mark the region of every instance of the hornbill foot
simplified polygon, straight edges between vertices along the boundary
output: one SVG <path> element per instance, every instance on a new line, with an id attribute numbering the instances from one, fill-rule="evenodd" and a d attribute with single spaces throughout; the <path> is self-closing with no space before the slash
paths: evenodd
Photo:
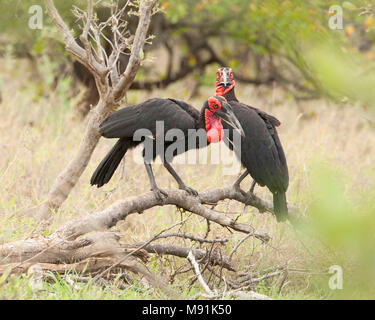
<path id="1" fill-rule="evenodd" d="M 189 194 L 193 196 L 198 196 L 198 192 L 192 188 L 188 187 L 185 185 L 181 185 L 180 184 L 179 189 L 186 191 Z"/>
<path id="2" fill-rule="evenodd" d="M 156 198 L 159 202 L 161 202 L 165 199 L 163 198 L 167 198 L 168 196 L 167 192 L 164 191 L 158 188 L 155 188 L 151 190 L 153 191 Z"/>

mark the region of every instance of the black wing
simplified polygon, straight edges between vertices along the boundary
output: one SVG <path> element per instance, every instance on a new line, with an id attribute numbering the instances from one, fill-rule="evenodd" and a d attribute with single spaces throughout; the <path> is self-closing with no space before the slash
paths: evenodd
<path id="1" fill-rule="evenodd" d="M 196 120 L 192 115 L 192 113 L 199 117 L 199 111 L 183 102 L 178 100 L 153 98 L 142 103 L 123 108 L 113 113 L 102 122 L 99 130 L 101 135 L 108 138 L 124 138 L 122 137 L 132 138 L 137 129 L 146 129 L 151 131 L 155 137 L 156 131 L 156 121 L 163 121 L 165 132 L 173 128 L 180 128 L 185 134 L 188 129 L 195 128 Z M 185 110 L 188 109 L 190 113 Z"/>
<path id="2" fill-rule="evenodd" d="M 241 153 L 234 144 L 234 151 L 255 181 L 261 185 L 266 185 L 272 192 L 279 191 L 286 191 L 289 181 L 287 164 L 284 152 L 274 124 L 280 123 L 277 119 L 262 112 L 258 109 L 252 108 L 230 100 L 230 103 L 236 116 L 239 120 L 245 132 L 245 137 L 241 138 Z M 229 140 L 233 143 L 233 128 L 229 125 L 223 122 L 224 129 L 229 129 Z M 233 144 L 226 142 L 233 151 Z"/>
<path id="3" fill-rule="evenodd" d="M 276 127 L 280 126 L 281 122 L 275 117 L 271 115 L 268 114 L 262 110 L 259 109 L 248 105 L 243 104 L 238 102 L 238 104 L 244 107 L 250 108 L 250 109 L 255 111 L 266 123 L 274 127 Z"/>

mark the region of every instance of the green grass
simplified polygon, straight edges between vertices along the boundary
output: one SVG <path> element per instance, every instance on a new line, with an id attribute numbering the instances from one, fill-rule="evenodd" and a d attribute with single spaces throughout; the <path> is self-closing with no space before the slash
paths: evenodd
<path id="1" fill-rule="evenodd" d="M 35 289 L 30 283 L 30 278 L 25 275 L 14 275 L 10 276 L 6 284 L 0 285 L 0 299 L 20 299 L 31 300 L 36 299 L 41 300 L 98 300 L 116 300 L 139 299 L 151 299 L 157 297 L 153 289 L 146 290 L 143 285 L 135 283 L 128 288 L 124 289 L 120 289 L 114 284 L 110 282 L 107 287 L 79 282 L 75 282 L 74 287 L 63 278 L 57 274 L 47 274 L 48 279 L 41 281 L 41 288 Z"/>

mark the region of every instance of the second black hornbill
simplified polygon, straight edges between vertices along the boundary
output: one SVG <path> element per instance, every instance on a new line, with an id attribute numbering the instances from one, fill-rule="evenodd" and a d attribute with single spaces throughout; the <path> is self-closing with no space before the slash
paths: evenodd
<path id="1" fill-rule="evenodd" d="M 218 142 L 223 138 L 223 123 L 229 123 L 243 135 L 243 130 L 240 123 L 234 114 L 231 106 L 223 98 L 214 96 L 206 100 L 200 112 L 188 104 L 180 100 L 153 98 L 142 103 L 123 108 L 113 113 L 102 122 L 99 129 L 100 134 L 107 138 L 120 138 L 99 165 L 93 174 L 90 183 L 99 187 L 107 183 L 111 178 L 122 159 L 128 150 L 144 142 L 143 159 L 155 196 L 160 200 L 167 194 L 158 188 L 152 171 L 151 162 L 159 155 L 165 167 L 178 183 L 180 189 L 186 190 L 189 194 L 198 195 L 194 189 L 187 187 L 170 164 L 174 157 L 189 150 L 204 147 L 211 143 Z M 150 133 L 139 139 L 142 129 Z M 172 154 L 166 153 L 172 145 L 177 146 L 173 149 Z M 202 143 L 202 132 L 204 136 L 204 143 Z M 158 131 L 158 124 L 163 129 Z M 173 129 L 177 129 L 174 133 Z"/>
<path id="2" fill-rule="evenodd" d="M 278 221 L 282 221 L 286 219 L 288 212 L 286 197 L 285 193 L 288 187 L 289 181 L 288 168 L 286 158 L 276 128 L 280 124 L 279 120 L 263 111 L 239 102 L 234 92 L 235 82 L 232 69 L 227 67 L 218 68 L 216 83 L 216 96 L 223 96 L 231 106 L 236 116 L 239 120 L 246 135 L 241 138 L 241 148 L 238 148 L 232 143 L 227 144 L 234 151 L 241 161 L 246 170 L 233 185 L 238 188 L 243 179 L 249 174 L 254 180 L 250 190 L 253 191 L 256 182 L 262 186 L 267 186 L 273 195 L 274 212 Z M 233 128 L 230 124 L 224 123 L 224 128 L 229 130 L 229 139 L 233 143 Z"/>

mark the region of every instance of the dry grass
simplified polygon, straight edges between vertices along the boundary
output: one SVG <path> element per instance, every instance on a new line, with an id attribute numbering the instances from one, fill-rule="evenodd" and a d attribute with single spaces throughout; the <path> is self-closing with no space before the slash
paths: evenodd
<path id="1" fill-rule="evenodd" d="M 89 180 L 92 172 L 114 142 L 102 139 L 88 167 L 61 210 L 55 213 L 54 223 L 46 230 L 39 230 L 32 220 L 23 214 L 43 201 L 56 176 L 76 152 L 85 123 L 74 120 L 74 113 L 71 108 L 79 97 L 69 98 L 63 86 L 54 91 L 45 93 L 48 98 L 35 94 L 38 87 L 26 74 L 30 72 L 28 64 L 8 59 L 1 63 L 0 80 L 3 101 L 0 107 L 0 186 L 0 243 L 27 238 L 39 232 L 48 233 L 66 221 L 85 216 L 106 207 L 116 200 L 148 191 L 150 186 L 143 165 L 134 163 L 131 154 L 126 155 L 124 175 L 119 169 L 109 184 L 100 189 L 89 186 Z M 346 179 L 345 192 L 355 195 L 374 187 L 373 160 L 375 156 L 375 134 L 359 107 L 330 105 L 324 101 L 307 102 L 299 105 L 276 90 L 254 88 L 238 84 L 237 94 L 240 100 L 261 108 L 279 118 L 282 123 L 279 131 L 287 156 L 290 173 L 289 201 L 304 210 L 308 205 L 311 198 L 311 167 L 317 158 L 334 165 L 337 170 L 344 173 Z M 240 220 L 272 235 L 272 241 L 264 246 L 258 240 L 248 239 L 235 256 L 235 264 L 240 271 L 248 268 L 256 270 L 287 263 L 294 267 L 312 266 L 317 257 L 307 250 L 291 226 L 287 224 L 278 224 L 271 214 L 259 214 L 257 210 L 246 208 L 234 202 L 221 203 L 218 209 L 236 215 L 241 213 Z M 151 209 L 141 215 L 131 215 L 127 221 L 115 227 L 122 236 L 124 242 L 143 241 L 149 239 L 156 233 L 180 219 L 180 213 L 173 207 Z M 192 165 L 185 166 L 175 165 L 187 185 L 200 190 L 231 183 L 235 180 L 235 176 L 222 177 L 222 166 Z M 281 296 L 269 289 L 264 290 L 275 297 L 320 297 L 319 290 L 313 291 L 309 283 L 310 275 L 290 275 L 288 284 L 284 289 Z M 143 92 L 131 92 L 128 98 L 130 103 L 139 102 L 151 97 L 176 97 L 186 100 L 189 94 L 186 88 L 192 87 L 192 79 L 163 90 L 156 90 L 151 93 Z M 225 237 L 231 240 L 221 249 L 227 255 L 243 235 L 229 232 L 214 225 L 210 237 Z M 187 262 L 170 258 L 150 261 L 149 267 L 153 270 L 167 274 L 172 271 L 170 266 Z M 185 232 L 197 235 L 205 235 L 206 221 L 194 216 L 184 227 Z M 156 164 L 155 168 L 156 180 L 161 188 L 176 187 L 175 183 L 163 167 Z M 203 87 L 199 96 L 189 102 L 200 108 L 205 98 L 214 93 L 213 88 Z M 186 287 L 193 273 L 179 275 L 174 285 L 178 287 Z M 270 200 L 268 189 L 256 187 L 256 194 Z M 186 245 L 191 245 L 187 240 L 177 240 Z M 233 276 L 228 272 L 227 279 Z"/>

